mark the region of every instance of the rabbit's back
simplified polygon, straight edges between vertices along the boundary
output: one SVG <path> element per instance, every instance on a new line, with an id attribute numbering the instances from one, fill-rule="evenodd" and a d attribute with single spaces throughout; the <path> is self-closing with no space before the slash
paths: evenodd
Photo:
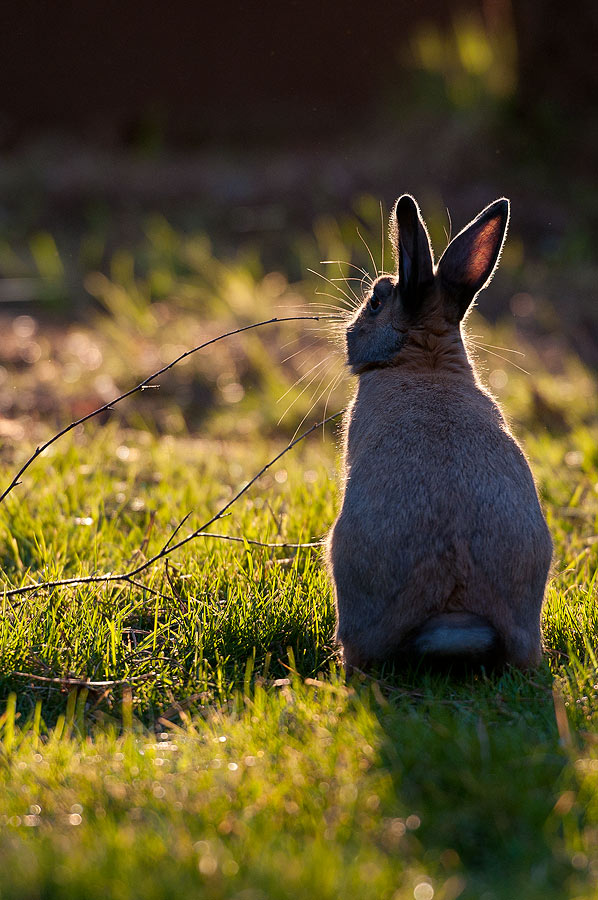
<path id="1" fill-rule="evenodd" d="M 532 616 L 537 618 L 552 551 L 550 537 L 544 521 L 527 461 L 508 429 L 495 402 L 471 379 L 444 374 L 403 374 L 397 369 L 382 369 L 363 374 L 346 424 L 344 493 L 341 510 L 329 541 L 329 558 L 337 590 L 340 640 L 349 644 L 348 632 L 359 632 L 368 644 L 368 655 L 387 656 L 388 644 L 432 614 L 464 609 L 487 615 L 499 627 L 516 618 L 513 607 L 534 595 Z"/>
<path id="2" fill-rule="evenodd" d="M 487 513 L 492 507 L 495 516 L 504 515 L 512 521 L 543 522 L 531 473 L 524 455 L 508 429 L 495 402 L 473 382 L 469 384 L 445 377 L 402 375 L 398 372 L 381 370 L 362 377 L 347 423 L 345 451 L 345 502 L 363 523 L 385 521 L 388 528 L 398 527 L 401 521 L 409 527 L 423 522 L 431 516 L 436 527 L 445 522 L 450 524 L 452 534 L 456 524 L 480 527 L 480 514 L 490 530 L 496 530 Z"/>

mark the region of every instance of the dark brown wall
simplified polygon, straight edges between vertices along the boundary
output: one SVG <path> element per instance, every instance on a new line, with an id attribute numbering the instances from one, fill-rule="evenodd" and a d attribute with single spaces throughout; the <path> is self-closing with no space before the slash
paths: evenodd
<path id="1" fill-rule="evenodd" d="M 3 132 L 15 138 L 32 130 L 65 127 L 106 136 L 125 137 L 137 128 L 155 126 L 175 138 L 201 139 L 211 135 L 273 138 L 278 130 L 298 135 L 355 126 L 388 88 L 401 95 L 399 56 L 415 20 L 428 17 L 442 19 L 444 3 L 337 2 L 292 0 L 286 2 L 140 3 L 133 0 L 52 3 L 13 3 L 3 8 L 0 52 L 3 84 L 1 106 Z"/>
<path id="2" fill-rule="evenodd" d="M 1 92 L 0 97 L 0 147 L 31 133 L 55 129 L 75 130 L 87 138 L 121 142 L 156 135 L 176 142 L 233 139 L 253 142 L 309 138 L 328 132 L 355 131 L 389 102 L 399 108 L 410 92 L 404 63 L 409 53 L 409 38 L 416 24 L 426 19 L 448 29 L 465 9 L 474 8 L 489 21 L 513 20 L 517 32 L 519 109 L 527 115 L 551 118 L 588 111 L 594 118 L 598 88 L 598 6 L 594 0 L 579 0 L 566 15 L 561 0 L 460 0 L 455 4 L 436 0 L 345 0 L 306 0 L 223 2 L 141 2 L 137 0 L 82 0 L 4 3 L 0 25 Z"/>

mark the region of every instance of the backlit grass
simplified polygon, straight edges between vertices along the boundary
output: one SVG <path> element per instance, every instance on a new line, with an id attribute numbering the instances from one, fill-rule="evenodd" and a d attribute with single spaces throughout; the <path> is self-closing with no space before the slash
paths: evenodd
<path id="1" fill-rule="evenodd" d="M 596 588 L 598 548 L 598 425 L 595 378 L 565 354 L 551 372 L 541 354 L 525 344 L 527 375 L 480 350 L 483 365 L 530 457 L 555 543 L 555 558 L 544 615 L 546 658 L 537 673 L 472 674 L 460 679 L 421 671 L 400 675 L 386 669 L 346 684 L 334 644 L 334 611 L 318 548 L 259 548 L 248 541 L 302 543 L 321 539 L 336 512 L 337 432 L 315 433 L 264 475 L 213 530 L 245 539 L 243 543 L 200 537 L 138 577 L 136 583 L 76 586 L 4 598 L 0 632 L 0 859 L 0 897 L 164 897 L 170 893 L 244 900 L 353 897 L 424 900 L 591 897 L 598 872 L 598 686 Z M 152 396 L 139 395 L 107 423 L 91 422 L 41 456 L 0 508 L 0 568 L 7 589 L 35 581 L 130 569 L 159 550 L 189 512 L 182 534 L 194 529 L 213 514 L 284 445 L 308 409 L 312 394 L 291 385 L 303 370 L 285 357 L 302 347 L 318 361 L 327 352 L 291 326 L 240 339 L 190 364 Z M 43 364 L 54 366 L 53 379 L 65 376 L 64 406 L 41 416 L 15 406 L 7 420 L 22 428 L 22 437 L 7 440 L 1 459 L 2 487 L 31 451 L 82 399 L 89 404 L 107 385 L 97 381 L 95 345 L 102 359 L 101 376 L 126 387 L 158 366 L 165 341 L 174 350 L 189 341 L 274 313 L 306 290 L 242 262 L 227 268 L 185 241 L 159 262 L 174 300 L 151 298 L 156 272 L 136 278 L 126 258 L 115 261 L 111 279 L 92 283 L 112 312 L 91 330 L 79 325 L 67 356 L 52 355 L 52 336 L 41 327 L 34 340 L 49 349 L 38 365 L 7 367 L 16 392 L 45 384 Z M 196 329 L 183 289 L 190 261 L 212 281 L 226 281 L 230 305 L 222 313 L 208 304 Z M 520 346 L 508 325 L 492 329 L 478 317 L 471 328 L 493 346 Z M 298 401 L 281 424 L 280 397 L 290 386 Z M 343 404 L 347 390 L 339 384 L 328 412 Z M 325 394 L 305 422 L 308 427 L 324 410 Z M 81 376 L 70 381 L 77 358 Z"/>

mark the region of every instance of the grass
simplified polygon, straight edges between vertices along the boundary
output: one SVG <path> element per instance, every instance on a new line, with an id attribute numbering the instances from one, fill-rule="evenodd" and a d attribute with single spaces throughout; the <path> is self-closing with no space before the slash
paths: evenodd
<path id="1" fill-rule="evenodd" d="M 345 682 L 333 641 L 334 612 L 318 549 L 258 548 L 249 540 L 298 543 L 320 539 L 329 527 L 336 508 L 336 436 L 316 434 L 285 456 L 232 509 L 217 530 L 245 539 L 244 544 L 200 537 L 132 584 L 88 585 L 3 599 L 0 644 L 0 855 L 3 861 L 0 898 L 162 897 L 170 893 L 245 900 L 342 897 L 428 900 L 592 897 L 598 869 L 598 687 L 596 581 L 598 550 L 598 430 L 594 376 L 563 352 L 556 363 L 505 325 L 491 327 L 478 316 L 471 325 L 491 345 L 524 348 L 529 376 L 480 349 L 480 359 L 530 457 L 555 543 L 555 561 L 544 614 L 546 660 L 536 673 L 471 674 L 460 679 L 420 671 L 400 675 L 387 669 Z M 113 419 L 79 429 L 42 456 L 0 508 L 2 583 L 11 588 L 36 580 L 120 570 L 157 552 L 187 512 L 189 531 L 201 524 L 284 446 L 317 395 L 292 383 L 329 351 L 292 324 L 233 340 L 175 370 L 159 389 L 131 399 Z M 20 321 L 5 369 L 19 399 L 3 411 L 6 441 L 0 460 L 2 486 L 41 438 L 106 399 L 102 391 L 128 387 L 184 349 L 219 331 L 295 307 L 311 288 L 261 270 L 254 258 L 222 265 L 200 238 L 175 238 L 162 223 L 139 258 L 119 253 L 108 275 L 93 276 L 88 286 L 106 301 L 92 328 L 80 323 L 63 333 L 40 320 Z M 328 411 L 344 404 L 346 387 L 334 390 Z M 357 259 L 354 248 L 335 245 L 336 257 Z M 325 393 L 305 424 L 324 411 Z M 296 405 L 276 424 L 290 398 Z M 30 364 L 17 359 L 29 347 Z"/>

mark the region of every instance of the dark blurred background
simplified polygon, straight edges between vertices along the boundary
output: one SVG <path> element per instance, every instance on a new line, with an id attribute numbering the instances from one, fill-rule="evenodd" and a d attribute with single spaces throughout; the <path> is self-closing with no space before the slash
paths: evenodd
<path id="1" fill-rule="evenodd" d="M 510 236 L 500 275 L 485 296 L 483 313 L 493 320 L 512 315 L 531 334 L 573 349 L 590 367 L 598 368 L 598 266 L 595 247 L 598 234 L 598 6 L 591 0 L 580 0 L 566 9 L 554 0 L 486 0 L 318 3 L 308 0 L 271 4 L 244 2 L 226 4 L 118 2 L 5 4 L 0 35 L 3 87 L 0 104 L 0 327 L 7 333 L 16 315 L 48 323 L 87 321 L 99 307 L 116 308 L 98 274 L 112 278 L 132 297 L 131 285 L 151 303 L 170 298 L 189 276 L 189 263 L 173 250 L 187 235 L 209 235 L 211 258 L 230 259 L 253 252 L 252 275 L 278 270 L 291 282 L 306 278 L 306 264 L 323 252 L 321 234 L 335 221 L 344 244 L 357 222 L 379 235 L 379 200 L 387 212 L 399 192 L 410 191 L 417 195 L 440 253 L 451 216 L 454 233 L 495 196 L 509 195 L 513 209 Z M 319 247 L 305 250 L 315 234 Z"/>
<path id="2" fill-rule="evenodd" d="M 595 170 L 598 145 L 598 7 L 590 0 L 579 0 L 568 15 L 555 0 L 463 0 L 450 4 L 429 0 L 391 4 L 377 0 L 331 4 L 295 0 L 282 4 L 242 2 L 229 4 L 88 2 L 7 4 L 0 41 L 3 87 L 0 111 L 0 223 L 8 230 L 31 223 L 62 228 L 66 218 L 98 215 L 157 207 L 194 223 L 251 231 L 253 226 L 276 225 L 276 205 L 285 207 L 284 219 L 305 223 L 321 210 L 346 209 L 355 193 L 371 193 L 389 204 L 397 193 L 407 189 L 442 198 L 458 221 L 498 193 L 513 194 L 514 211 L 533 247 L 552 250 L 565 234 L 580 258 L 593 244 L 598 218 Z M 231 215 L 231 207 L 245 207 L 238 222 Z"/>
<path id="3" fill-rule="evenodd" d="M 452 4 L 430 1 L 391 4 L 377 0 L 331 4 L 292 0 L 283 4 L 241 2 L 233 4 L 108 2 L 11 4 L 3 11 L 3 142 L 8 146 L 41 132 L 63 129 L 87 140 L 143 148 L 163 144 L 194 147 L 240 141 L 257 145 L 303 143 L 351 132 L 375 121 L 401 119 L 403 109 L 419 99 L 414 93 L 413 69 L 422 68 L 448 79 L 449 92 L 457 105 L 471 106 L 481 97 L 469 80 L 485 83 L 490 93 L 510 102 L 515 113 L 537 129 L 590 112 L 598 86 L 598 12 L 591 0 L 578 0 L 565 19 L 563 4 L 554 0 L 461 0 Z M 450 36 L 454 36 L 457 54 L 452 58 Z"/>

